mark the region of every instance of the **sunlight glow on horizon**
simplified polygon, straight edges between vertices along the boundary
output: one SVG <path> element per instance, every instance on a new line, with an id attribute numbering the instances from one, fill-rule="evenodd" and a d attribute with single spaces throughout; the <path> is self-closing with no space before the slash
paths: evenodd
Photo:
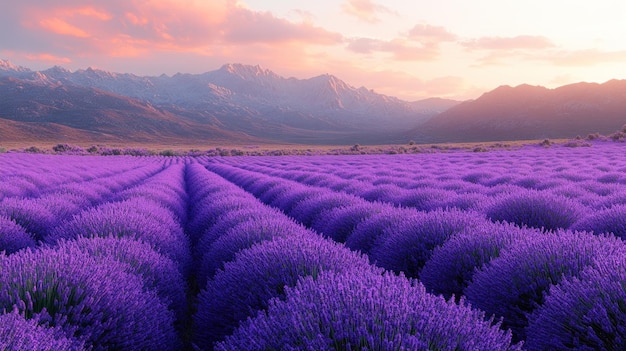
<path id="1" fill-rule="evenodd" d="M 151 75 L 207 72 L 228 63 L 258 64 L 285 77 L 308 78 L 326 73 L 332 74 L 356 87 L 362 86 L 410 101 L 435 96 L 463 99 L 473 98 L 500 85 L 530 84 L 551 87 L 582 81 L 597 82 L 626 78 L 626 44 L 623 40 L 626 34 L 622 18 L 626 10 L 626 2 L 603 0 L 582 4 L 563 0 L 518 2 L 490 0 L 475 2 L 448 0 L 425 4 L 402 0 L 383 2 L 379 0 L 306 1 L 216 0 L 190 0 L 182 4 L 173 0 L 113 0 L 105 2 L 74 0 L 26 0 L 6 6 L 0 17 L 0 31 L 12 34 L 3 38 L 0 48 L 0 58 L 33 69 L 45 69 L 57 64 L 72 70 L 94 67 L 115 72 Z"/>

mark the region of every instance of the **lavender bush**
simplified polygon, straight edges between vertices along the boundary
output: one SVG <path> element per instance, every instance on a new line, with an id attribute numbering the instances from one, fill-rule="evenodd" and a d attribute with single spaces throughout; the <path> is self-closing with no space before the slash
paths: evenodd
<path id="1" fill-rule="evenodd" d="M 611 233 L 623 239 L 626 239 L 626 205 L 617 205 L 610 208 L 597 211 L 592 213 L 576 222 L 571 229 L 587 231 L 591 231 L 597 234 L 606 233 Z"/>
<path id="2" fill-rule="evenodd" d="M 77 339 L 67 337 L 62 330 L 38 325 L 37 320 L 27 320 L 17 312 L 0 315 L 0 349 L 6 351 L 22 351 L 26 350 L 33 351 L 82 351 L 86 350 L 85 344 Z"/>
<path id="3" fill-rule="evenodd" d="M 184 274 L 190 269 L 191 257 L 189 243 L 180 226 L 173 218 L 171 212 L 155 203 L 147 200 L 137 199 L 120 202 L 110 203 L 84 211 L 57 227 L 46 239 L 46 243 L 53 244 L 61 239 L 74 239 L 82 237 L 124 237 L 136 239 L 150 244 L 160 252 L 171 258 L 177 263 Z"/>
<path id="4" fill-rule="evenodd" d="M 497 200 L 487 209 L 486 213 L 488 217 L 495 221 L 507 221 L 521 226 L 524 225 L 537 228 L 543 228 L 547 230 L 555 230 L 561 228 L 568 228 L 577 221 L 582 214 L 583 210 L 579 204 L 567 198 L 558 196 L 545 192 L 529 191 L 521 191 L 505 196 Z"/>
<path id="5" fill-rule="evenodd" d="M 234 330 L 240 321 L 255 315 L 257 311 L 266 309 L 270 298 L 284 298 L 285 287 L 291 287 L 295 285 L 299 277 L 308 276 L 316 277 L 323 271 L 341 272 L 358 269 L 365 270 L 374 270 L 366 258 L 350 251 L 340 245 L 311 234 L 280 238 L 260 243 L 240 252 L 234 261 L 226 263 L 223 270 L 219 271 L 214 278 L 210 280 L 199 296 L 197 311 L 194 317 L 194 342 L 202 349 L 211 349 L 212 343 L 220 340 Z"/>
<path id="6" fill-rule="evenodd" d="M 327 209 L 320 213 L 310 226 L 323 235 L 331 238 L 335 241 L 343 243 L 351 236 L 357 225 L 377 213 L 381 211 L 380 204 L 365 202 L 359 202 L 355 203 L 347 204 L 345 206 Z"/>
<path id="7" fill-rule="evenodd" d="M 330 273 L 320 275 L 316 280 L 311 277 L 302 279 L 295 287 L 287 289 L 285 301 L 271 300 L 268 310 L 245 322 L 230 336 L 216 346 L 216 350 L 323 350 L 387 350 L 391 349 L 406 350 L 425 350 L 429 349 L 446 350 L 515 350 L 521 348 L 511 345 L 511 335 L 502 331 L 489 320 L 485 321 L 483 313 L 468 307 L 458 305 L 427 293 L 419 283 L 389 274 L 382 275 L 354 271 L 342 274 Z"/>
<path id="8" fill-rule="evenodd" d="M 112 259 L 122 264 L 122 268 L 127 272 L 140 277 L 145 288 L 156 292 L 163 303 L 175 312 L 177 319 L 181 320 L 185 317 L 187 305 L 186 300 L 186 284 L 176 264 L 170 259 L 157 252 L 148 244 L 129 238 L 120 238 L 114 237 L 102 238 L 96 237 L 94 238 L 81 238 L 69 241 L 62 240 L 56 245 L 56 250 L 72 255 L 85 253 L 106 265 L 107 260 Z"/>
<path id="9" fill-rule="evenodd" d="M 26 249 L 9 256 L 0 256 L 0 310 L 16 310 L 27 318 L 34 318 L 61 328 L 69 336 L 77 337 L 96 350 L 122 349 L 127 350 L 143 350 L 150 349 L 173 350 L 177 349 L 178 344 L 173 325 L 174 319 L 173 315 L 162 303 L 154 292 L 145 290 L 140 278 L 125 272 L 123 266 L 113 260 L 106 262 L 93 258 L 86 254 L 69 253 L 52 249 L 43 249 L 35 251 Z"/>
<path id="10" fill-rule="evenodd" d="M 483 310 L 489 315 L 493 314 L 504 318 L 503 325 L 512 329 L 516 338 L 521 341 L 525 337 L 524 330 L 527 324 L 527 315 L 544 303 L 544 294 L 555 284 L 568 277 L 576 277 L 586 268 L 592 265 L 598 257 L 623 252 L 625 247 L 622 241 L 614 237 L 604 237 L 582 232 L 559 231 L 538 236 L 534 236 L 528 240 L 521 240 L 486 265 L 474 275 L 473 280 L 464 292 L 468 299 L 474 306 Z"/>
<path id="11" fill-rule="evenodd" d="M 416 211 L 407 209 L 398 209 L 391 207 L 381 207 L 381 211 L 371 216 L 357 225 L 350 236 L 349 234 L 345 244 L 348 248 L 368 254 L 385 231 L 393 227 L 399 222 L 420 214 Z"/>
<path id="12" fill-rule="evenodd" d="M 50 229 L 55 226 L 58 220 L 44 205 L 32 199 L 14 198 L 5 198 L 0 204 L 0 216 L 7 217 L 14 221 L 22 227 L 38 241 L 47 236 Z"/>
<path id="13" fill-rule="evenodd" d="M 253 220 L 240 223 L 232 228 L 214 242 L 204 254 L 198 270 L 197 278 L 199 286 L 203 286 L 207 279 L 213 276 L 217 270 L 222 268 L 225 263 L 233 260 L 237 252 L 250 247 L 259 242 L 270 240 L 280 237 L 297 236 L 310 234 L 305 228 L 294 223 L 283 216 L 284 217 L 266 218 L 259 220 Z"/>
<path id="14" fill-rule="evenodd" d="M 472 228 L 484 223 L 485 219 L 477 214 L 454 210 L 445 211 L 437 210 L 426 213 L 420 213 L 412 217 L 408 217 L 385 230 L 383 235 L 372 248 L 370 258 L 379 266 L 397 273 L 402 272 L 408 277 L 417 278 L 424 265 L 431 256 L 434 249 L 442 244 L 453 235 Z"/>
<path id="15" fill-rule="evenodd" d="M 4 251 L 7 254 L 11 254 L 27 247 L 32 247 L 36 246 L 36 242 L 29 233 L 26 232 L 23 228 L 8 217 L 0 216 L 0 252 Z"/>
<path id="16" fill-rule="evenodd" d="M 419 276 L 421 282 L 431 291 L 449 298 L 453 295 L 460 297 L 467 286 L 472 280 L 474 273 L 484 265 L 493 259 L 499 256 L 502 250 L 509 248 L 519 240 L 533 240 L 532 237 L 542 233 L 537 229 L 521 228 L 507 222 L 501 223 L 484 222 L 479 225 L 472 227 L 452 236 L 440 246 L 434 249 L 432 255 L 423 268 Z"/>
<path id="17" fill-rule="evenodd" d="M 556 286 L 552 287 L 543 305 L 530 315 L 527 331 L 526 348 L 530 350 L 560 350 L 567 349 L 590 350 L 621 350 L 626 348 L 626 277 L 626 255 L 610 255 L 599 258 L 594 267 L 585 269 L 578 278 L 566 279 Z"/>

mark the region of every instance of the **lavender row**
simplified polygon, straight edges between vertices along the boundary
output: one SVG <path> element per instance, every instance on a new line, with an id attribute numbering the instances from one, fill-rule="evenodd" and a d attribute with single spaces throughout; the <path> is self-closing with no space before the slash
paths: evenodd
<path id="1" fill-rule="evenodd" d="M 547 170 L 535 176 L 535 182 L 528 179 L 515 186 L 506 175 L 494 185 L 478 184 L 480 179 L 487 177 L 476 173 L 454 175 L 461 169 L 466 169 L 467 164 L 456 160 L 454 169 L 445 169 L 445 180 L 430 181 L 407 189 L 395 184 L 374 182 L 370 184 L 357 179 L 349 180 L 338 180 L 336 176 L 323 174 L 319 171 L 309 170 L 303 175 L 301 171 L 292 170 L 309 165 L 317 167 L 326 165 L 317 159 L 309 160 L 301 158 L 291 164 L 290 170 L 280 171 L 281 165 L 259 167 L 256 162 L 249 164 L 244 162 L 227 160 L 218 162 L 233 164 L 238 168 L 255 169 L 259 173 L 297 181 L 309 186 L 317 186 L 358 196 L 370 201 L 379 201 L 426 211 L 449 208 L 482 212 L 494 221 L 505 221 L 546 230 L 569 229 L 592 231 L 598 234 L 610 232 L 619 236 L 626 236 L 626 211 L 623 206 L 626 201 L 626 186 L 616 171 L 626 170 L 626 164 L 615 159 L 609 163 L 614 166 L 599 167 L 606 173 L 599 181 L 586 179 L 584 175 L 574 178 L 572 174 L 555 165 L 550 174 Z M 342 166 L 342 170 L 359 167 L 372 167 L 370 163 L 385 163 L 384 158 L 373 158 L 362 161 L 352 158 L 332 158 Z M 520 165 L 512 164 L 507 168 L 494 168 L 494 174 L 516 171 Z M 430 155 L 403 156 L 404 164 L 410 164 Z M 488 159 L 478 163 L 486 168 L 493 167 Z M 396 179 L 395 183 L 402 183 L 407 179 L 406 175 Z M 559 155 L 566 159 L 576 157 L 576 155 Z M 384 169 L 377 174 L 386 174 Z"/>
<path id="2" fill-rule="evenodd" d="M 203 260 L 220 261 L 220 266 L 213 275 L 211 270 L 205 287 L 198 296 L 198 311 L 194 318 L 194 342 L 201 349 L 238 350 L 297 349 L 318 350 L 349 348 L 386 349 L 390 347 L 401 349 L 419 345 L 436 344 L 442 349 L 453 349 L 458 347 L 492 349 L 510 349 L 510 335 L 501 331 L 476 310 L 450 303 L 428 294 L 420 284 L 402 277 L 381 274 L 382 270 L 370 265 L 365 257 L 319 236 L 288 219 L 284 214 L 263 205 L 248 193 L 198 165 L 189 165 L 188 182 L 193 194 L 204 194 L 192 200 L 191 231 L 197 233 L 197 256 L 204 254 Z M 305 305 L 298 298 L 300 294 L 318 294 L 331 288 L 343 290 L 336 293 L 326 293 L 320 297 L 312 295 Z M 402 314 L 392 315 L 392 311 L 413 311 L 413 319 Z M 336 311 L 350 315 L 350 319 L 333 315 Z M 346 279 L 360 283 L 359 285 L 345 284 Z M 417 312 L 434 315 L 430 320 Z M 232 207 L 224 211 L 223 205 L 233 203 Z M 391 291 L 391 296 L 378 296 Z M 235 329 L 240 321 L 245 321 L 239 328 Z"/>
<path id="3" fill-rule="evenodd" d="M 127 183 L 131 187 L 124 191 L 110 193 L 108 202 L 88 208 L 70 218 L 65 219 L 44 238 L 46 245 L 36 250 L 25 249 L 1 258 L 0 289 L 0 310 L 11 312 L 22 327 L 12 331 L 11 340 L 18 340 L 31 349 L 50 349 L 45 340 L 54 339 L 52 344 L 67 345 L 67 349 L 78 349 L 77 345 L 96 350 L 122 349 L 127 350 L 144 350 L 148 349 L 179 350 L 182 346 L 179 336 L 183 331 L 187 314 L 187 285 L 185 277 L 191 266 L 191 254 L 188 239 L 183 231 L 180 215 L 185 216 L 187 202 L 184 179 L 185 163 L 170 163 L 164 170 L 149 178 L 143 177 Z M 41 341 L 33 340 L 25 336 L 32 328 L 29 321 L 35 321 L 43 330 L 37 331 L 48 338 Z M 163 169 L 164 163 L 153 159 L 155 168 Z M 19 344 L 6 346 L 17 350 Z M 28 319 L 23 323 L 17 316 Z"/>
<path id="4" fill-rule="evenodd" d="M 467 185 L 477 185 L 487 187 L 509 184 L 538 190 L 550 188 L 560 185 L 560 180 L 571 181 L 578 183 L 593 181 L 601 183 L 626 184 L 626 180 L 623 173 L 626 165 L 620 155 L 623 151 L 623 145 L 606 145 L 592 149 L 555 149 L 527 148 L 513 152 L 504 151 L 481 154 L 460 152 L 445 154 L 362 156 L 316 157 L 255 158 L 251 163 L 249 158 L 220 159 L 221 162 L 242 166 L 249 170 L 260 169 L 265 173 L 287 171 L 309 181 L 318 182 L 329 174 L 342 179 L 377 185 L 393 184 L 408 189 L 432 186 L 432 182 L 444 183 L 461 180 Z M 318 179 L 305 179 L 315 175 Z"/>
<path id="5" fill-rule="evenodd" d="M 0 225 L 10 230 L 12 234 L 0 235 L 0 243 L 7 241 L 4 245 L 0 245 L 0 250 L 14 250 L 20 247 L 33 247 L 33 242 L 44 240 L 54 228 L 71 219 L 73 215 L 102 203 L 115 200 L 130 195 L 130 191 L 138 190 L 146 185 L 140 185 L 151 177 L 160 178 L 159 173 L 165 173 L 164 166 L 161 162 L 154 162 L 144 166 L 108 176 L 81 182 L 68 183 L 47 189 L 42 196 L 28 198 L 12 197 L 3 199 L 0 203 Z M 184 199 L 177 204 L 185 204 Z M 179 214 L 184 215 L 185 210 Z"/>
<path id="6" fill-rule="evenodd" d="M 352 195 L 317 187 L 307 186 L 291 181 L 247 171 L 226 165 L 210 164 L 207 167 L 255 195 L 263 202 L 279 209 L 299 222 L 350 248 L 367 254 L 379 266 L 397 272 L 402 272 L 409 277 L 419 277 L 419 273 L 435 248 L 457 233 L 487 224 L 488 220 L 482 214 L 454 209 L 423 212 L 408 208 L 400 208 L 384 203 L 373 203 Z"/>
<path id="7" fill-rule="evenodd" d="M 561 230 L 554 234 L 500 222 L 492 223 L 474 213 L 455 210 L 423 213 L 402 209 L 364 203 L 360 199 L 311 187 L 306 188 L 294 182 L 261 175 L 222 165 L 210 164 L 209 168 L 219 173 L 296 218 L 309 223 L 316 229 L 333 228 L 327 235 L 342 238 L 347 234 L 346 245 L 366 252 L 380 266 L 420 278 L 427 288 L 447 296 L 467 296 L 468 301 L 489 314 L 504 318 L 504 328 L 512 328 L 517 341 L 526 339 L 527 316 L 544 303 L 543 296 L 564 278 L 576 277 L 584 270 L 595 265 L 597 259 L 624 252 L 624 243 L 617 238 Z M 334 223 L 335 217 L 348 223 L 343 227 Z"/>
<path id="8" fill-rule="evenodd" d="M 155 161 L 124 158 L 99 159 L 67 156 L 62 158 L 51 156 L 41 155 L 5 154 L 0 156 L 0 200 L 7 197 L 33 197 L 40 196 L 48 190 L 68 183 L 83 182 L 122 173 L 153 164 Z"/>

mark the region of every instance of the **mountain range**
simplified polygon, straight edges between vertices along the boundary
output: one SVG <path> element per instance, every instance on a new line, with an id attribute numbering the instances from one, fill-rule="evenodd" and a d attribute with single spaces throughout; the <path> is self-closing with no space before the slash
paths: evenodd
<path id="1" fill-rule="evenodd" d="M 37 140 L 65 142 L 73 141 L 208 144 L 206 145 L 254 143 L 346 144 L 407 143 L 410 139 L 419 142 L 456 142 L 570 137 L 593 132 L 610 133 L 626 122 L 626 81 L 612 81 L 602 84 L 580 83 L 553 89 L 524 85 L 516 87 L 500 87 L 474 100 L 464 102 L 435 98 L 411 102 L 377 93 L 364 87 L 356 88 L 334 76 L 326 74 L 308 79 L 285 78 L 258 66 L 227 64 L 216 70 L 201 74 L 181 74 L 146 77 L 125 73 L 115 73 L 90 68 L 73 72 L 58 66 L 42 71 L 34 71 L 0 59 L 0 141 L 20 141 Z"/>
<path id="2" fill-rule="evenodd" d="M 410 131 L 408 135 L 423 141 L 471 142 L 476 141 L 516 140 L 555 138 L 571 138 L 578 135 L 583 136 L 593 133 L 609 134 L 621 128 L 626 122 L 626 80 L 611 80 L 602 84 L 585 82 L 567 85 L 552 90 L 538 86 L 522 85 L 515 87 L 503 86 L 484 94 L 476 100 L 463 102 L 441 113 Z"/>

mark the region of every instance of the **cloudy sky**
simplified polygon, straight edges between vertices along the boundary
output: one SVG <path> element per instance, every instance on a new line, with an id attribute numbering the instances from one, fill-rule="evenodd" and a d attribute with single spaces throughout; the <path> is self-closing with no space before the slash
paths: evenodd
<path id="1" fill-rule="evenodd" d="M 200 73 L 216 69 L 226 63 L 258 64 L 286 77 L 307 78 L 326 73 L 334 74 L 355 87 L 365 86 L 378 92 L 410 100 L 436 96 L 464 99 L 473 98 L 500 85 L 516 85 L 524 83 L 553 87 L 580 81 L 598 82 L 626 78 L 626 48 L 625 1 L 531 0 L 386 0 L 240 0 L 19 0 L 3 5 L 0 18 L 0 57 L 35 70 L 58 65 L 74 70 L 92 67 L 111 71 L 149 75 L 184 73 Z"/>

